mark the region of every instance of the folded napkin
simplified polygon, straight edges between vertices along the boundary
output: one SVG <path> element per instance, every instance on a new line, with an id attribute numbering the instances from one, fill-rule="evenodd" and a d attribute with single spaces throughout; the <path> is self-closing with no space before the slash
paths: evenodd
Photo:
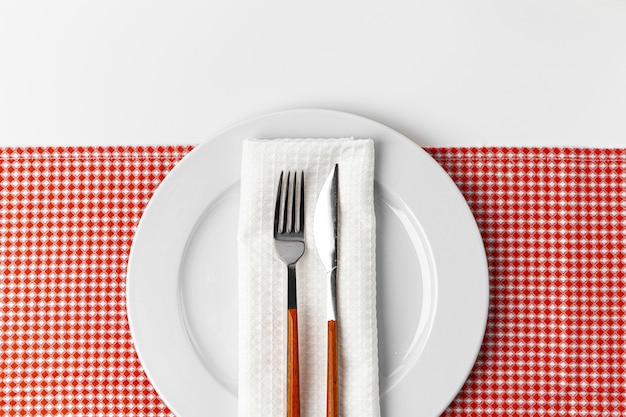
<path id="1" fill-rule="evenodd" d="M 313 215 L 318 194 L 323 183 L 335 164 L 339 163 L 339 222 L 337 291 L 338 295 L 338 330 L 340 414 L 345 417 L 375 417 L 379 415 L 375 264 L 375 220 L 373 198 L 374 168 L 374 141 L 367 139 L 288 139 L 259 140 L 249 139 L 243 143 L 238 249 L 239 263 L 239 417 L 286 416 L 287 316 L 287 268 L 274 252 L 273 219 L 278 179 L 282 170 L 304 170 L 305 188 L 305 218 L 306 252 L 297 264 L 297 282 L 301 411 L 303 417 L 324 416 L 326 407 L 326 356 L 327 352 L 326 275 L 315 248 L 313 229 Z"/>

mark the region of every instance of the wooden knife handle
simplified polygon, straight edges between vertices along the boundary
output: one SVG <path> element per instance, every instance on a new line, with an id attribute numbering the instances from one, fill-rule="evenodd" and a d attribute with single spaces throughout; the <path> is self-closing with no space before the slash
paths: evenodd
<path id="1" fill-rule="evenodd" d="M 328 341 L 327 364 L 327 402 L 326 417 L 338 417 L 338 368 L 337 335 L 336 320 L 328 320 Z"/>
<path id="2" fill-rule="evenodd" d="M 287 361 L 287 417 L 300 417 L 300 398 L 299 393 L 300 389 L 299 382 L 299 366 L 298 343 L 298 334 L 297 309 L 288 309 L 288 338 Z"/>

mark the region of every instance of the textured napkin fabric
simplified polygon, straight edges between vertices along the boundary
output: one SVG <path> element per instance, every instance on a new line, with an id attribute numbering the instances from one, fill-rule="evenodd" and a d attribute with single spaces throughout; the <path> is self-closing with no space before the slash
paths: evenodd
<path id="1" fill-rule="evenodd" d="M 279 139 L 275 140 L 248 140 L 243 143 L 239 229 L 239 417 L 286 416 L 287 336 L 287 267 L 274 252 L 273 225 L 277 186 L 281 170 L 304 171 L 305 188 L 305 253 L 297 264 L 297 289 L 301 411 L 303 417 L 326 416 L 326 357 L 327 353 L 326 274 L 315 248 L 313 228 L 313 215 L 318 194 L 322 185 L 335 164 L 339 163 L 339 209 L 337 290 L 338 298 L 338 330 L 340 413 L 346 417 L 375 417 L 379 415 L 375 263 L 375 220 L 373 198 L 374 172 L 374 146 L 372 140 L 342 139 Z"/>
<path id="2" fill-rule="evenodd" d="M 490 312 L 484 343 L 471 375 L 443 417 L 522 416 L 626 416 L 626 150 L 593 149 L 497 148 L 433 148 L 427 150 L 451 176 L 467 200 L 483 235 L 490 271 Z M 135 228 L 150 197 L 167 172 L 193 147 L 162 147 L 52 148 L 0 149 L 0 416 L 173 417 L 150 385 L 133 349 L 125 311 L 125 270 Z"/>

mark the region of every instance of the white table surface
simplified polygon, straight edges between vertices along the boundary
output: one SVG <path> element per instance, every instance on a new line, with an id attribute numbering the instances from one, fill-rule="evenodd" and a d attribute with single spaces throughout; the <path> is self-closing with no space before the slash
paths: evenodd
<path id="1" fill-rule="evenodd" d="M 626 147 L 626 0 L 412 0 L 295 0 L 163 1 L 5 0 L 0 3 L 0 146 L 176 144 L 193 144 L 234 123 L 263 113 L 292 108 L 329 108 L 357 113 L 387 124 L 424 146 L 485 145 Z"/>

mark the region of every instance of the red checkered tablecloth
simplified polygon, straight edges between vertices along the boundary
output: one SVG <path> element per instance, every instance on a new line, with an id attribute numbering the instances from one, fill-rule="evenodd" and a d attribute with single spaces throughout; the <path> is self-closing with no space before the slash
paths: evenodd
<path id="1" fill-rule="evenodd" d="M 491 285 L 490 312 L 484 344 L 471 376 L 444 416 L 626 416 L 626 150 L 588 149 L 486 148 L 432 148 L 427 150 L 453 178 L 471 207 L 484 239 L 489 264 Z M 145 376 L 133 347 L 125 312 L 125 271 L 134 231 L 145 205 L 162 179 L 192 146 L 118 147 L 0 149 L 0 375 L 0 414 L 8 416 L 172 416 Z"/>

